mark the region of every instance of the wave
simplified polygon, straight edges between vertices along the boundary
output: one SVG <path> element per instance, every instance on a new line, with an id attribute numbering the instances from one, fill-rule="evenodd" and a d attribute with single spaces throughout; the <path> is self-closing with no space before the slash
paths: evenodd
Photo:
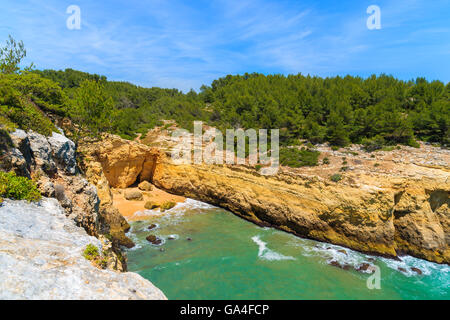
<path id="1" fill-rule="evenodd" d="M 177 211 L 181 210 L 183 211 L 187 210 L 204 209 L 210 209 L 217 208 L 217 207 L 204 202 L 188 198 L 183 202 L 179 203 L 173 208 L 168 211 L 172 210 Z"/>
<path id="2" fill-rule="evenodd" d="M 267 248 L 267 243 L 261 240 L 259 236 L 255 236 L 251 238 L 258 246 L 259 247 L 258 252 L 258 257 L 259 257 L 264 260 L 274 261 L 277 260 L 296 260 L 294 257 L 290 256 L 285 256 L 281 254 Z"/>
<path id="3" fill-rule="evenodd" d="M 388 267 L 395 270 L 399 271 L 400 268 L 402 273 L 406 276 L 410 277 L 413 276 L 417 276 L 416 272 L 411 269 L 414 268 L 420 269 L 423 275 L 440 274 L 446 281 L 450 287 L 450 267 L 447 265 L 439 264 L 431 262 L 410 256 L 401 256 L 400 260 L 396 260 L 385 258 L 380 258 L 384 263 Z"/>
<path id="4" fill-rule="evenodd" d="M 172 234 L 165 236 L 165 239 L 170 240 L 177 240 L 179 239 L 179 235 L 177 234 Z"/>
<path id="5" fill-rule="evenodd" d="M 178 203 L 172 208 L 162 212 L 159 208 L 152 210 L 144 210 L 135 212 L 133 215 L 134 218 L 138 217 L 157 216 L 162 216 L 168 213 L 174 213 L 182 215 L 187 211 L 197 211 L 200 213 L 205 209 L 211 209 L 218 208 L 214 206 L 207 203 L 188 198 L 183 202 Z"/>

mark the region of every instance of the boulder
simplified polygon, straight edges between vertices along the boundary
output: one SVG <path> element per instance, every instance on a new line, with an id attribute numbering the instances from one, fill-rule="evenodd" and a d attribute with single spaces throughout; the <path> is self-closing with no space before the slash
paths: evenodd
<path id="1" fill-rule="evenodd" d="M 56 165 L 52 157 L 52 148 L 48 142 L 47 137 L 35 132 L 31 131 L 28 133 L 28 137 L 30 144 L 30 148 L 37 167 L 42 169 L 45 173 L 52 174 L 56 173 Z"/>
<path id="2" fill-rule="evenodd" d="M 48 197 L 55 197 L 56 195 L 55 185 L 50 181 L 49 180 L 44 182 L 39 185 L 39 190 L 43 196 Z"/>
<path id="3" fill-rule="evenodd" d="M 161 204 L 160 208 L 161 212 L 163 212 L 167 210 L 169 210 L 176 206 L 176 203 L 172 201 L 167 201 L 162 204 Z"/>
<path id="4" fill-rule="evenodd" d="M 154 235 L 150 235 L 146 237 L 146 240 L 150 242 L 155 245 L 159 245 L 162 244 L 162 240 Z"/>
<path id="5" fill-rule="evenodd" d="M 149 225 L 147 229 L 150 230 L 154 229 L 158 226 L 156 224 L 152 224 L 150 225 Z"/>
<path id="6" fill-rule="evenodd" d="M 371 266 L 369 263 L 363 263 L 357 267 L 356 270 L 360 272 L 363 272 L 368 271 Z"/>
<path id="7" fill-rule="evenodd" d="M 411 267 L 411 271 L 413 271 L 417 273 L 418 275 L 422 275 L 422 271 L 419 269 L 415 267 Z"/>
<path id="8" fill-rule="evenodd" d="M 64 135 L 53 132 L 52 135 L 48 138 L 48 142 L 52 149 L 55 158 L 64 168 L 67 173 L 74 175 L 76 172 L 77 165 L 76 160 L 76 147 L 74 142 L 64 136 Z"/>
<path id="9" fill-rule="evenodd" d="M 152 210 L 159 207 L 159 205 L 151 201 L 147 201 L 144 206 L 146 208 L 144 209 L 151 210 Z"/>
<path id="10" fill-rule="evenodd" d="M 142 201 L 143 200 L 143 196 L 142 193 L 136 190 L 126 190 L 124 194 L 125 199 L 130 200 L 138 201 Z"/>
<path id="11" fill-rule="evenodd" d="M 147 181 L 142 181 L 138 186 L 139 189 L 143 191 L 152 191 L 153 189 L 153 187 L 151 183 Z"/>
<path id="12" fill-rule="evenodd" d="M 334 266 L 340 268 L 344 270 L 348 270 L 350 269 L 350 265 L 346 264 L 342 264 L 335 260 L 333 260 L 329 262 L 329 265 Z"/>

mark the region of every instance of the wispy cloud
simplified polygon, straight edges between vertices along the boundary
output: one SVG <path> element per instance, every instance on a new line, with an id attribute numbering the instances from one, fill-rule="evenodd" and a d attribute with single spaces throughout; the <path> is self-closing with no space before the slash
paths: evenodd
<path id="1" fill-rule="evenodd" d="M 429 1 L 422 0 L 406 1 L 382 0 L 378 1 L 382 11 L 382 31 L 369 31 L 366 27 L 366 8 L 370 3 L 359 2 L 338 4 L 334 1 L 309 1 L 227 0 L 186 2 L 181 0 L 163 1 L 114 0 L 102 3 L 85 0 L 74 0 L 82 12 L 82 29 L 71 31 L 66 28 L 66 8 L 70 3 L 53 0 L 30 0 L 26 1 L 4 0 L 0 14 L 0 38 L 5 39 L 8 33 L 25 42 L 31 59 L 40 68 L 73 68 L 106 75 L 109 79 L 129 81 L 144 86 L 176 87 L 185 91 L 191 88 L 196 89 L 223 75 L 247 72 L 282 73 L 308 73 L 324 76 L 349 73 L 367 75 L 373 72 L 385 72 L 407 78 L 417 74 L 449 81 L 450 67 L 442 67 L 449 49 L 448 15 L 450 10 L 443 0 Z M 426 67 L 417 66 L 416 60 L 430 59 Z M 425 52 L 424 47 L 433 48 L 433 51 Z"/>

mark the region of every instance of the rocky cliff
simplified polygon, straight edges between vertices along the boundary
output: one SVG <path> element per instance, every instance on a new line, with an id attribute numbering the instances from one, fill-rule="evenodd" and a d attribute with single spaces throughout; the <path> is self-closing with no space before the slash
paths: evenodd
<path id="1" fill-rule="evenodd" d="M 147 178 L 157 186 L 170 192 L 203 201 L 223 207 L 246 219 L 262 225 L 270 225 L 301 236 L 341 245 L 364 252 L 394 257 L 400 254 L 408 254 L 439 263 L 450 263 L 450 231 L 449 227 L 450 217 L 450 175 L 447 167 L 430 168 L 412 163 L 403 163 L 385 160 L 377 172 L 376 166 L 368 167 L 363 163 L 373 161 L 365 155 L 369 160 L 355 159 L 350 171 L 345 173 L 343 181 L 333 182 L 323 174 L 337 160 L 331 159 L 331 165 L 326 168 L 295 170 L 283 168 L 275 176 L 262 176 L 254 168 L 242 166 L 194 165 L 176 165 L 162 152 L 135 142 L 126 141 L 109 135 L 102 143 L 89 146 L 90 166 L 98 169 L 97 176 L 102 177 L 101 171 L 110 173 L 104 175 L 111 185 L 125 187 Z M 406 155 L 409 151 L 400 150 L 400 154 Z M 101 156 L 95 154 L 94 150 L 100 150 Z M 126 156 L 131 154 L 129 163 Z M 445 153 L 444 164 L 448 157 Z"/>
<path id="2" fill-rule="evenodd" d="M 31 204 L 24 201 L 16 201 L 6 200 L 0 208 L 0 299 L 90 299 L 166 299 L 163 293 L 148 281 L 137 274 L 116 272 L 111 270 L 101 270 L 82 256 L 87 245 L 95 245 L 100 251 L 105 245 L 98 239 L 89 235 L 71 219 L 65 218 L 64 211 L 56 199 L 44 199 L 38 204 Z"/>
<path id="3" fill-rule="evenodd" d="M 360 251 L 394 257 L 398 254 L 404 253 L 440 263 L 450 263 L 449 236 L 450 206 L 449 201 L 450 185 L 430 179 L 408 180 L 377 179 L 377 185 L 354 185 L 338 184 L 316 177 L 300 176 L 281 171 L 277 176 L 271 177 L 260 176 L 252 169 L 230 167 L 192 166 L 176 166 L 167 161 L 162 160 L 157 167 L 153 180 L 156 185 L 164 189 L 226 208 L 246 219 L 262 225 L 271 225 L 300 236 L 341 245 Z"/>
<path id="4" fill-rule="evenodd" d="M 83 156 L 81 162 L 81 166 L 83 169 L 86 177 L 90 183 L 96 186 L 100 203 L 101 210 L 109 227 L 109 232 L 121 245 L 131 248 L 134 244 L 125 234 L 130 227 L 125 219 L 113 205 L 113 199 L 111 187 L 118 188 L 122 188 L 127 187 L 141 181 L 151 180 L 157 160 L 161 156 L 161 152 L 153 148 L 149 148 L 143 145 L 125 140 L 113 135 L 104 134 L 100 141 L 85 140 L 80 143 L 79 147 L 79 151 Z"/>
<path id="5" fill-rule="evenodd" d="M 18 175 L 29 177 L 36 181 L 40 192 L 46 198 L 36 205 L 20 201 L 5 200 L 0 205 L 0 299 L 165 299 L 164 295 L 148 281 L 136 274 L 123 272 L 127 270 L 126 257 L 119 245 L 133 246 L 132 241 L 127 238 L 124 233 L 129 227 L 128 223 L 111 203 L 107 201 L 102 202 L 104 190 L 99 190 L 85 178 L 77 163 L 77 149 L 75 143 L 60 133 L 53 132 L 51 136 L 47 137 L 32 131 L 17 130 L 8 135 L 0 150 L 0 169 L 6 171 L 14 170 Z M 88 244 L 94 244 L 101 256 L 101 264 L 93 264 L 82 255 Z"/>
<path id="6" fill-rule="evenodd" d="M 78 151 L 74 143 L 62 134 L 53 132 L 51 137 L 47 137 L 31 131 L 27 133 L 22 130 L 17 130 L 10 134 L 12 141 L 12 147 L 1 162 L 4 170 L 15 170 L 18 174 L 34 178 L 37 182 L 40 190 L 44 196 L 57 198 L 65 210 L 67 216 L 73 219 L 91 235 L 97 236 L 101 234 L 114 238 L 114 247 L 120 252 L 119 245 L 131 247 L 135 244 L 125 236 L 125 232 L 130 228 L 127 222 L 105 197 L 106 191 L 102 189 L 102 183 L 93 184 L 85 178 L 86 174 L 80 170 L 77 164 Z M 118 261 L 117 266 L 118 270 L 126 270 L 126 261 Z"/>

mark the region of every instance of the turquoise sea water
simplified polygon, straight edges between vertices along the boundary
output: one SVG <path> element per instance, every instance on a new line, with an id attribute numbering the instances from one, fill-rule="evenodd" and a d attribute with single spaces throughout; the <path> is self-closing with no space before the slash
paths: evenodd
<path id="1" fill-rule="evenodd" d="M 152 217 L 144 221 L 133 222 L 130 234 L 138 246 L 128 251 L 129 270 L 136 272 L 148 279 L 163 291 L 169 299 L 450 299 L 450 267 L 432 263 L 411 257 L 402 257 L 402 261 L 398 261 L 366 255 L 341 247 L 299 238 L 287 233 L 270 228 L 261 228 L 240 218 L 225 210 L 192 200 L 188 199 L 186 203 L 178 205 L 163 216 Z M 327 264 L 332 260 L 355 266 L 367 262 L 380 268 L 380 289 L 368 289 L 366 281 L 372 274 L 359 272 L 352 268 L 345 270 Z M 165 240 L 161 246 L 155 246 L 144 240 L 151 233 Z M 410 267 L 416 267 L 422 271 L 423 275 L 417 275 Z M 159 226 L 153 230 L 146 229 L 152 222 Z M 398 271 L 400 267 L 407 271 Z"/>

